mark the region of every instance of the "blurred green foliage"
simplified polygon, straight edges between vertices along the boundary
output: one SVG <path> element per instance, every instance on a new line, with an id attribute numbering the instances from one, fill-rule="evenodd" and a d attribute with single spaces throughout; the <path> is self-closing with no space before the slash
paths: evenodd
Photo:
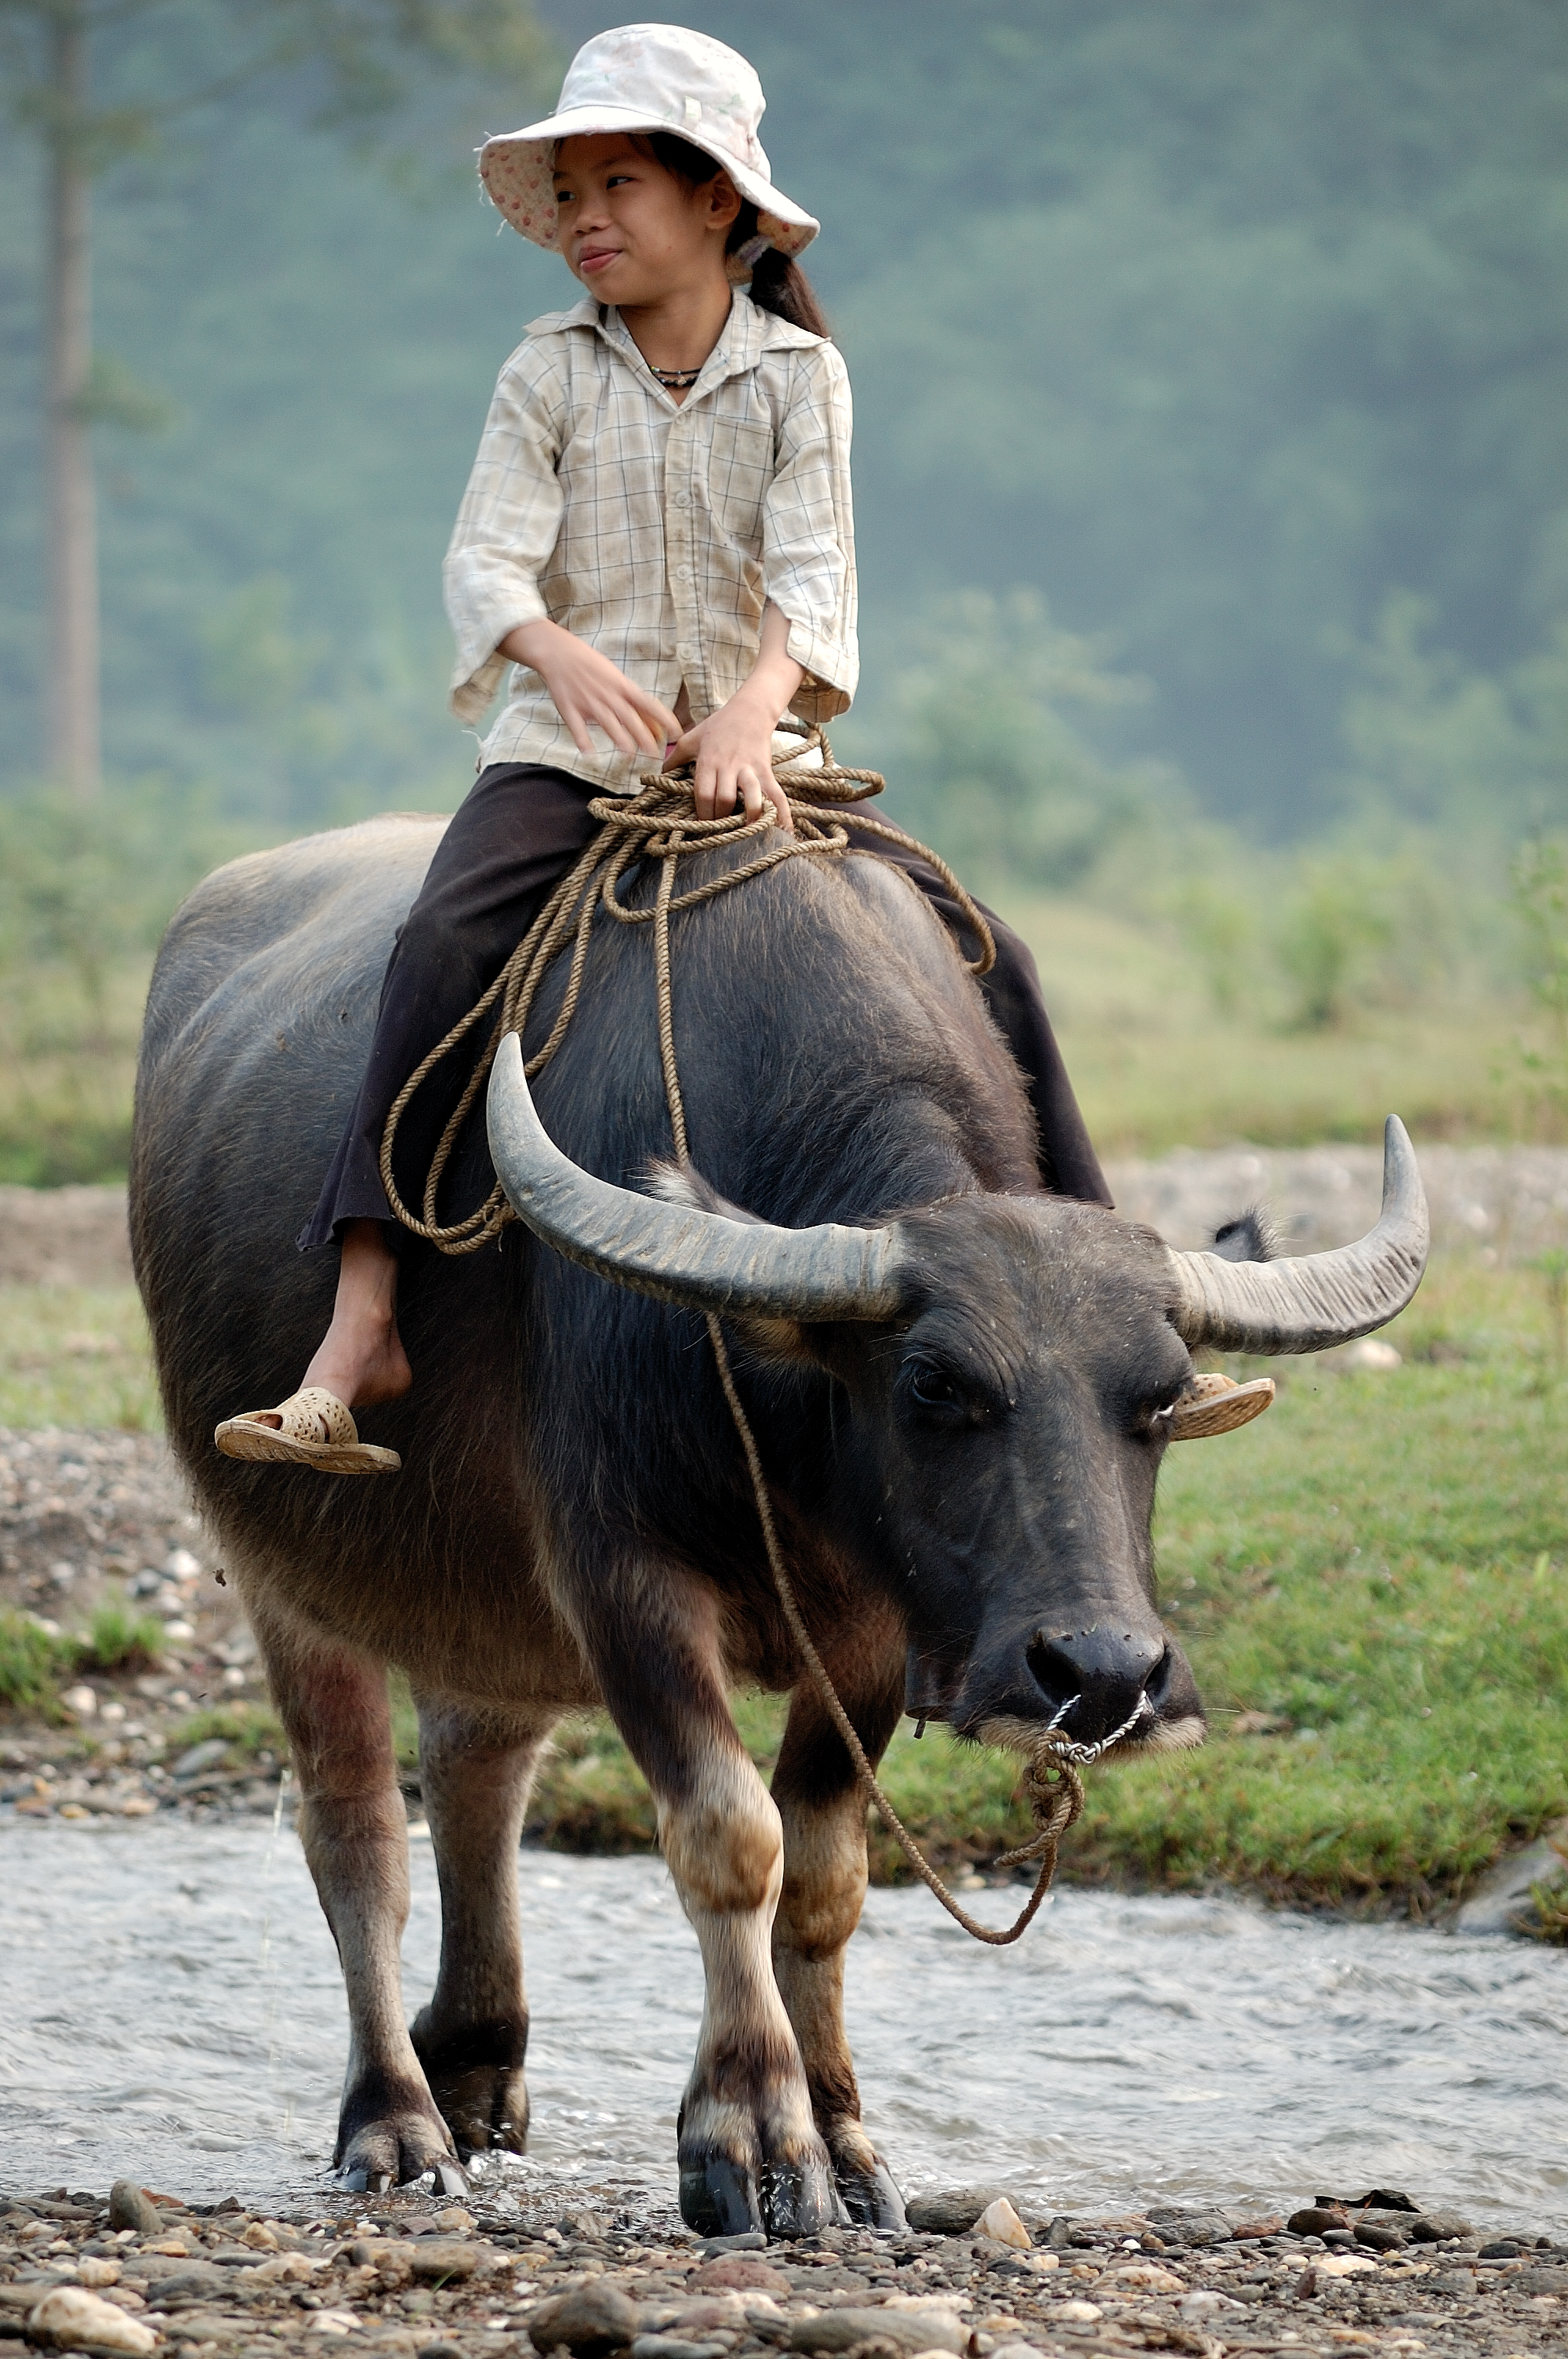
<path id="1" fill-rule="evenodd" d="M 49 790 L 0 800 L 0 1180 L 44 1184 L 94 1179 L 124 1169 L 129 1137 L 128 1061 L 139 1026 L 141 995 L 154 949 L 170 913 L 189 886 L 226 856 L 256 842 L 255 831 L 215 816 L 215 795 L 151 782 L 118 788 L 98 806 L 86 807 Z"/>
<path id="2" fill-rule="evenodd" d="M 979 0 L 960 16 L 939 2 L 706 0 L 697 21 L 755 57 L 769 92 L 768 144 L 783 180 L 825 219 L 811 260 L 851 363 L 869 701 L 909 668 L 917 619 L 934 597 L 1027 587 L 1070 633 L 1117 635 L 1119 667 L 1154 684 L 1143 704 L 1075 712 L 1076 730 L 1114 776 L 1149 754 L 1175 761 L 1202 805 L 1273 839 L 1315 832 L 1346 768 L 1338 719 L 1352 690 L 1363 701 L 1350 771 L 1397 795 L 1409 748 L 1382 724 L 1421 692 L 1466 780 L 1549 826 L 1567 819 L 1561 755 L 1568 576 L 1568 348 L 1541 327 L 1562 313 L 1567 207 L 1568 18 L 1555 1 L 1196 0 Z M 307 128 L 330 94 L 303 66 L 220 104 L 100 184 L 97 315 L 126 379 L 173 409 L 166 432 L 131 437 L 124 403 L 101 432 L 110 765 L 220 783 L 231 806 L 298 827 L 348 801 L 454 800 L 471 758 L 447 717 L 438 563 L 497 366 L 528 319 L 575 293 L 557 261 L 503 230 L 473 200 L 470 148 L 528 102 L 515 84 L 414 83 L 400 184 Z M 20 487 L 37 480 L 38 224 L 32 162 L 17 142 L 0 159 L 0 469 Z M 25 495 L 0 516 L 0 743 L 13 780 L 36 768 L 39 510 Z M 170 0 L 139 27 L 105 35 L 103 71 L 150 100 L 213 66 L 230 11 Z M 562 49 L 602 22 L 583 0 L 550 0 Z M 1390 683 L 1367 672 L 1367 647 L 1427 674 Z M 1442 781 L 1411 791 L 1446 809 Z"/>
<path id="3" fill-rule="evenodd" d="M 1056 629 L 1039 593 L 1020 586 L 1000 598 L 974 588 L 936 598 L 914 624 L 907 647 L 908 663 L 893 673 L 871 714 L 835 733 L 838 744 L 885 758 L 893 786 L 889 812 L 913 832 L 932 841 L 982 890 L 1004 881 L 1057 891 L 1076 886 L 1147 813 L 1163 779 L 1153 765 L 1115 766 L 1097 752 L 1068 714 L 1108 711 L 1142 700 L 1148 685 L 1116 672 L 1100 645 Z"/>

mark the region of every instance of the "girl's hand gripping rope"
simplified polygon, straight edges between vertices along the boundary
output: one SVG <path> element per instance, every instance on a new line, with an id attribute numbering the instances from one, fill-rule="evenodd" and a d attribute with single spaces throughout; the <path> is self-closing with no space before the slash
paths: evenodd
<path id="1" fill-rule="evenodd" d="M 803 668 L 787 654 L 788 621 L 780 610 L 769 603 L 763 614 L 759 657 L 743 687 L 708 719 L 686 730 L 665 756 L 666 769 L 694 765 L 693 789 L 697 816 L 703 821 L 727 816 L 741 800 L 747 821 L 755 821 L 770 802 L 779 827 L 793 832 L 787 789 L 774 776 L 773 734 L 805 678 Z"/>

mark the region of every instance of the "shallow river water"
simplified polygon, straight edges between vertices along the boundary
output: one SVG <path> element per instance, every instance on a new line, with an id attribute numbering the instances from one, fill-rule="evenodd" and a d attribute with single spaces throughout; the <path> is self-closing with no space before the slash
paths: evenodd
<path id="1" fill-rule="evenodd" d="M 1393 2186 L 1492 2223 L 1562 2233 L 1568 2212 L 1568 1958 L 1514 1941 L 1278 1915 L 1225 1900 L 1059 1894 L 1018 1949 L 987 1951 L 962 1936 L 922 1890 L 873 1892 L 849 1958 L 848 2008 L 868 2119 L 906 2188 L 999 2181 L 1067 2212 L 1104 2212 L 1157 2200 L 1295 2201 Z M 170 1819 L 140 1824 L 8 1825 L 0 1835 L 0 2181 L 13 2188 L 103 2186 L 121 2173 L 189 2197 L 295 2198 L 323 2182 L 346 2037 L 337 1962 L 293 1832 L 255 1822 L 208 1826 Z M 702 2004 L 697 1951 L 661 1863 L 529 1854 L 522 1862 L 532 2006 L 533 2154 L 516 2179 L 580 2177 L 662 2201 L 673 2192 L 674 2120 Z M 404 1948 L 410 2009 L 428 1989 L 439 1936 L 430 1846 L 414 1842 L 414 1910 Z M 990 1893 L 974 1904 L 1001 1922 L 1011 1894 Z"/>

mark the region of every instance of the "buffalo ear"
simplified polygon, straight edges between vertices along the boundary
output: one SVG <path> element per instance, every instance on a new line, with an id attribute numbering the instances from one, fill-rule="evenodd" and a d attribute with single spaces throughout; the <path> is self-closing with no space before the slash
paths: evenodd
<path id="1" fill-rule="evenodd" d="M 864 1361 L 867 1330 L 861 1322 L 803 1322 L 778 1316 L 726 1314 L 725 1321 L 749 1357 L 767 1366 L 819 1372 L 848 1382 Z"/>
<path id="2" fill-rule="evenodd" d="M 1241 1385 L 1220 1374 L 1194 1375 L 1171 1409 L 1171 1440 L 1183 1440 L 1208 1438 L 1232 1430 L 1258 1417 L 1272 1405 L 1277 1393 L 1273 1378 L 1261 1377 Z"/>
<path id="3" fill-rule="evenodd" d="M 773 1366 L 817 1367 L 824 1364 L 806 1339 L 825 1331 L 805 1327 L 800 1321 L 779 1316 L 746 1316 L 728 1321 L 749 1357 Z"/>

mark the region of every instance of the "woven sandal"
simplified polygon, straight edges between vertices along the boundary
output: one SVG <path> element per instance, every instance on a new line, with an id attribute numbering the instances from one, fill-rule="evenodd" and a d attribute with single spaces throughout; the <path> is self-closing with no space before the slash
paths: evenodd
<path id="1" fill-rule="evenodd" d="M 1263 1413 L 1273 1402 L 1277 1391 L 1273 1378 L 1262 1377 L 1241 1386 L 1222 1374 L 1195 1375 L 1172 1410 L 1172 1440 L 1213 1437 L 1234 1430 Z"/>
<path id="2" fill-rule="evenodd" d="M 400 1455 L 388 1448 L 360 1442 L 353 1416 L 340 1399 L 323 1387 L 309 1387 L 288 1397 L 274 1410 L 243 1412 L 219 1424 L 213 1435 L 217 1448 L 225 1454 L 245 1461 L 305 1464 L 327 1473 L 364 1474 L 398 1472 L 402 1466 Z M 274 1416 L 281 1421 L 276 1426 L 262 1421 Z"/>

